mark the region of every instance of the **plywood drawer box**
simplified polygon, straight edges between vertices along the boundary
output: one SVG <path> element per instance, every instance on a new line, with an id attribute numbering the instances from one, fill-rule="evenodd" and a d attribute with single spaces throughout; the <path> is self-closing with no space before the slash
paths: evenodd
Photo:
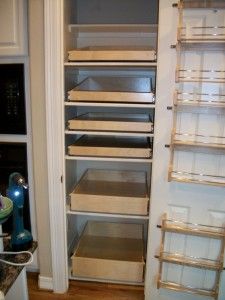
<path id="1" fill-rule="evenodd" d="M 152 85 L 151 78 L 147 77 L 119 77 L 115 76 L 109 77 L 102 77 L 88 77 L 73 89 L 68 92 L 68 100 L 72 101 L 91 102 L 107 102 L 130 103 L 154 103 L 154 94 L 152 91 Z"/>
<path id="2" fill-rule="evenodd" d="M 148 194 L 147 177 L 146 172 L 104 170 L 88 169 L 76 186 L 74 190 L 70 195 L 71 210 L 80 211 L 108 213 L 125 214 L 140 215 L 147 215 L 149 198 Z"/>
<path id="3" fill-rule="evenodd" d="M 71 61 L 156 61 L 156 51 L 149 47 L 132 47 L 100 46 L 91 46 L 89 47 L 79 48 L 69 51 L 68 52 L 68 60 Z"/>
<path id="4" fill-rule="evenodd" d="M 92 136 L 84 135 L 79 139 L 72 145 L 68 146 L 68 154 L 78 156 L 92 156 L 113 157 L 136 158 L 151 158 L 151 149 L 147 138 L 143 137 L 126 137 Z"/>
<path id="5" fill-rule="evenodd" d="M 112 281 L 122 281 L 138 283 L 143 282 L 144 264 L 144 252 L 143 229 L 143 225 L 139 224 L 133 224 L 113 223 L 93 221 L 89 221 L 86 226 L 84 231 L 79 241 L 77 248 L 72 257 L 72 275 L 78 277 L 107 280 Z"/>
<path id="6" fill-rule="evenodd" d="M 73 119 L 68 121 L 68 129 L 73 130 L 84 130 L 111 131 L 134 132 L 153 132 L 153 124 L 150 119 L 150 115 L 140 114 L 127 114 L 105 113 L 88 113 L 79 116 Z"/>

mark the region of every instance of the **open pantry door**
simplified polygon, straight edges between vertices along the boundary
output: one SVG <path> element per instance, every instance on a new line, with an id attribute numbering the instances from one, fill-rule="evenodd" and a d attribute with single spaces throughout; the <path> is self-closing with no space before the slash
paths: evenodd
<path id="1" fill-rule="evenodd" d="M 210 36 L 204 31 L 211 26 L 224 26 L 225 14 L 225 8 L 221 9 L 221 1 L 180 1 L 178 6 L 173 4 L 178 2 L 173 0 L 160 0 L 159 19 L 157 94 L 153 173 L 152 181 L 149 241 L 149 251 L 145 293 L 147 300 L 183 300 L 211 299 L 225 299 L 225 275 L 221 265 L 217 268 L 218 272 L 212 267 L 206 268 L 207 263 L 216 265 L 218 260 L 223 260 L 223 255 L 224 229 L 211 227 L 203 227 L 189 224 L 170 222 L 165 221 L 162 228 L 156 225 L 162 225 L 162 217 L 177 221 L 221 227 L 225 225 L 225 209 L 224 168 L 225 164 L 224 155 L 224 142 L 216 142 L 219 146 L 215 152 L 211 151 L 215 141 L 199 140 L 207 147 L 196 147 L 200 135 L 204 137 L 209 135 L 224 137 L 224 103 L 222 99 L 224 92 L 224 74 L 225 64 L 224 49 L 214 41 L 204 41 Z M 184 36 L 179 41 L 177 37 L 179 21 L 183 31 L 190 33 L 190 23 L 194 27 L 198 27 L 197 40 L 187 41 Z M 189 102 L 182 101 L 177 113 L 173 103 L 175 90 L 185 94 L 183 100 L 187 100 L 187 96 L 202 94 L 198 99 L 189 98 Z M 211 70 L 210 78 L 218 77 L 211 74 L 223 75 L 218 79 L 207 80 L 204 71 Z M 213 107 L 210 107 L 211 101 L 205 102 L 205 94 L 214 95 Z M 180 73 L 180 80 L 175 73 L 184 70 L 194 70 L 194 75 Z M 205 231 L 215 231 L 221 232 L 216 237 L 212 235 L 205 235 Z M 177 172 L 178 176 L 170 175 L 168 180 L 168 174 L 169 164 L 173 172 Z M 215 109 L 217 100 L 215 95 L 220 95 L 219 110 Z M 213 174 L 216 178 L 204 178 L 201 174 Z M 181 148 L 176 148 L 177 141 L 181 144 Z M 181 139 L 182 134 L 186 134 L 185 139 Z M 205 258 L 203 262 L 195 258 Z M 164 245 L 160 243 L 165 236 Z M 161 254 L 161 260 L 155 258 Z M 178 133 L 178 137 L 174 137 L 174 133 Z M 212 72 L 217 69 L 222 72 Z M 202 74 L 197 76 L 197 70 Z M 196 178 L 194 174 L 201 175 Z M 219 290 L 217 285 L 219 281 Z"/>

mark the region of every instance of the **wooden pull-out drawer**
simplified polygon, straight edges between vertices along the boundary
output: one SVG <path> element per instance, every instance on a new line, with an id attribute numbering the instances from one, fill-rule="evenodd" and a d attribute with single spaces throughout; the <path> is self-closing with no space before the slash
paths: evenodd
<path id="1" fill-rule="evenodd" d="M 150 77 L 119 77 L 115 76 L 113 77 L 88 77 L 73 89 L 68 92 L 68 100 L 72 101 L 91 102 L 107 102 L 130 103 L 154 103 L 154 95 L 152 86 L 152 82 Z"/>
<path id="2" fill-rule="evenodd" d="M 88 169 L 76 186 L 74 190 L 70 195 L 71 210 L 80 211 L 122 214 L 143 215 L 147 215 L 148 209 L 149 195 L 147 181 L 147 174 L 144 172 L 126 171 L 102 170 Z"/>
<path id="3" fill-rule="evenodd" d="M 127 137 L 123 138 L 119 137 L 111 137 L 105 136 L 101 137 L 97 136 L 92 136 L 84 135 L 73 144 L 68 147 L 68 154 L 78 156 L 92 156 L 113 157 L 136 158 L 151 158 L 151 149 L 147 138 L 143 137 Z"/>
<path id="4" fill-rule="evenodd" d="M 149 47 L 131 47 L 101 46 L 92 46 L 88 47 L 80 48 L 68 51 L 68 60 L 71 61 L 156 61 L 156 51 Z"/>
<path id="5" fill-rule="evenodd" d="M 150 119 L 150 115 L 138 114 L 129 114 L 107 113 L 86 113 L 88 114 L 81 115 L 75 118 L 68 121 L 68 129 L 73 130 L 107 131 L 131 132 L 153 132 L 153 124 Z"/>
<path id="6" fill-rule="evenodd" d="M 78 246 L 72 257 L 72 272 L 73 276 L 86 278 L 122 281 L 131 282 L 143 282 L 144 264 L 144 252 L 143 229 L 143 225 L 139 224 L 134 224 L 112 223 L 105 222 L 89 221 L 86 226 L 84 231 L 79 241 Z"/>

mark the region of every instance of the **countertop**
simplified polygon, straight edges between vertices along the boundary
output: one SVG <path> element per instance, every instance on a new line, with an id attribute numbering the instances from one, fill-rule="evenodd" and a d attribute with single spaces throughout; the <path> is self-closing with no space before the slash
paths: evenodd
<path id="1" fill-rule="evenodd" d="M 24 267 L 22 266 L 11 266 L 7 264 L 0 262 L 0 291 L 2 291 L 6 296 L 6 294 L 13 284 Z M 22 263 L 27 261 L 29 259 L 29 255 L 25 254 L 19 254 L 13 257 L 6 254 L 0 254 L 0 258 L 6 259 L 10 259 L 10 261 L 18 263 Z M 37 242 L 34 241 L 31 248 L 27 250 L 33 254 L 37 247 Z M 4 241 L 5 247 L 5 251 L 11 251 L 8 247 L 9 241 Z"/>

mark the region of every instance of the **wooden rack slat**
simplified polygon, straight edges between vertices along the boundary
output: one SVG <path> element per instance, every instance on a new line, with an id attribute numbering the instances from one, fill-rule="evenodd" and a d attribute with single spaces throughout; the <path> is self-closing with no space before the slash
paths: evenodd
<path id="1" fill-rule="evenodd" d="M 175 181 L 185 183 L 194 183 L 199 184 L 199 183 L 207 185 L 217 186 L 224 187 L 225 185 L 225 176 L 212 175 L 200 173 L 193 173 L 181 171 L 169 170 L 169 180 L 171 181 Z"/>
<path id="2" fill-rule="evenodd" d="M 224 239 L 225 237 L 225 230 L 223 227 L 219 227 L 203 225 L 191 223 L 179 222 L 177 221 L 164 219 L 162 223 L 161 230 L 167 232 L 171 232 L 196 236 L 200 236 L 205 237 L 217 239 Z"/>
<path id="3" fill-rule="evenodd" d="M 193 267 L 206 269 L 217 270 L 222 270 L 223 268 L 223 266 L 220 261 L 212 260 L 201 258 L 191 257 L 175 253 L 162 252 L 158 257 L 160 261 L 165 262 L 188 266 Z"/>
<path id="4" fill-rule="evenodd" d="M 159 283 L 159 287 L 162 288 L 166 288 L 175 291 L 180 291 L 189 293 L 194 294 L 195 294 L 212 297 L 215 298 L 217 297 L 217 295 L 216 291 L 212 290 L 201 289 L 187 286 L 182 285 L 171 282 L 166 282 L 160 281 Z"/>
<path id="5" fill-rule="evenodd" d="M 197 1 L 189 0 L 180 0 L 179 5 L 180 8 L 188 8 L 203 9 L 201 8 L 210 9 L 225 9 L 225 4 L 224 0 L 195 0 Z"/>

